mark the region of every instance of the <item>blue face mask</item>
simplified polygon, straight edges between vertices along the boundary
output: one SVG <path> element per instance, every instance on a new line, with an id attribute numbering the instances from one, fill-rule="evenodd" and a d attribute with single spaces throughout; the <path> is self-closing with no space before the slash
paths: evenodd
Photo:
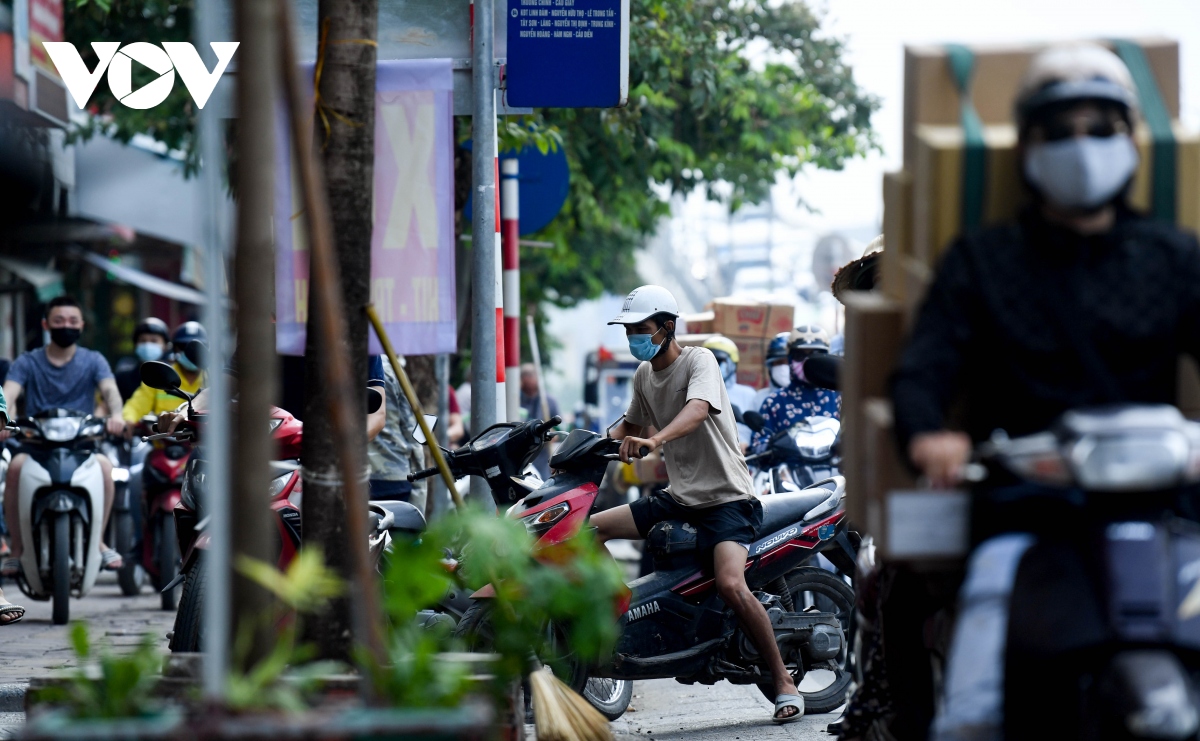
<path id="1" fill-rule="evenodd" d="M 151 342 L 146 343 L 141 343 L 137 345 L 135 351 L 138 358 L 143 362 L 147 362 L 157 360 L 161 358 L 163 354 L 163 347 L 159 343 Z"/>
<path id="2" fill-rule="evenodd" d="M 661 329 L 652 334 L 644 334 L 628 335 L 627 338 L 631 354 L 637 359 L 641 361 L 651 361 L 658 353 L 662 347 L 661 345 L 655 345 L 652 339 Z"/>
<path id="3" fill-rule="evenodd" d="M 176 357 L 176 362 L 185 369 L 190 372 L 197 372 L 199 369 L 194 363 L 183 354 L 179 353 Z"/>

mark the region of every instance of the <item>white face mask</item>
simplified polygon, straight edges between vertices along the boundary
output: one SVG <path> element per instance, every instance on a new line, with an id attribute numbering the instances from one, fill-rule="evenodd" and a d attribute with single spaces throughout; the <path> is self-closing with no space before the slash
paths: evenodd
<path id="1" fill-rule="evenodd" d="M 1052 204 L 1067 209 L 1095 209 L 1110 201 L 1126 184 L 1136 171 L 1138 164 L 1138 152 L 1131 138 L 1124 133 L 1106 137 L 1078 137 L 1030 145 L 1025 155 L 1024 170 L 1029 182 Z"/>
<path id="2" fill-rule="evenodd" d="M 790 384 L 790 369 L 787 363 L 781 363 L 770 367 L 770 377 L 773 385 L 779 388 L 787 388 Z"/>

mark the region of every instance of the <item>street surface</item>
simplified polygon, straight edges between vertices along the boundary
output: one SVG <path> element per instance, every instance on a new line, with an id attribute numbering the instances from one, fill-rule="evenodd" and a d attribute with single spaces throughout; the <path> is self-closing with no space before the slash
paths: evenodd
<path id="1" fill-rule="evenodd" d="M 840 713 L 806 716 L 798 722 L 780 726 L 769 720 L 774 708 L 753 685 L 734 685 L 724 682 L 713 685 L 682 685 L 670 679 L 636 682 L 630 710 L 613 724 L 614 736 L 618 741 L 637 739 L 652 739 L 659 741 L 767 741 L 774 739 L 801 739 L 807 741 L 827 741 L 833 737 L 825 733 L 826 726 L 838 718 Z"/>

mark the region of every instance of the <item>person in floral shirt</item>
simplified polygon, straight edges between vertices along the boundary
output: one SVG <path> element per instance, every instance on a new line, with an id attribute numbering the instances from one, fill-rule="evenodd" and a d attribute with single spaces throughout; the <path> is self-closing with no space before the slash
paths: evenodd
<path id="1" fill-rule="evenodd" d="M 766 450 L 773 435 L 792 426 L 809 417 L 840 417 L 840 393 L 813 386 L 804 378 L 803 363 L 810 355 L 829 352 L 828 337 L 824 330 L 814 325 L 801 325 L 790 334 L 788 340 L 788 359 L 791 372 L 791 384 L 772 393 L 763 401 L 760 411 L 765 423 L 765 427 L 754 435 L 751 445 L 751 453 L 760 453 Z"/>

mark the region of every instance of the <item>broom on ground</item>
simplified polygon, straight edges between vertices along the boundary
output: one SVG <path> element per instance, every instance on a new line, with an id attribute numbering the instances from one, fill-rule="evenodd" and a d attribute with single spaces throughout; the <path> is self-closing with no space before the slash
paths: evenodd
<path id="1" fill-rule="evenodd" d="M 612 737 L 608 721 L 582 697 L 554 675 L 549 667 L 540 666 L 530 673 L 530 684 L 537 737 L 538 741 L 611 741 Z"/>

